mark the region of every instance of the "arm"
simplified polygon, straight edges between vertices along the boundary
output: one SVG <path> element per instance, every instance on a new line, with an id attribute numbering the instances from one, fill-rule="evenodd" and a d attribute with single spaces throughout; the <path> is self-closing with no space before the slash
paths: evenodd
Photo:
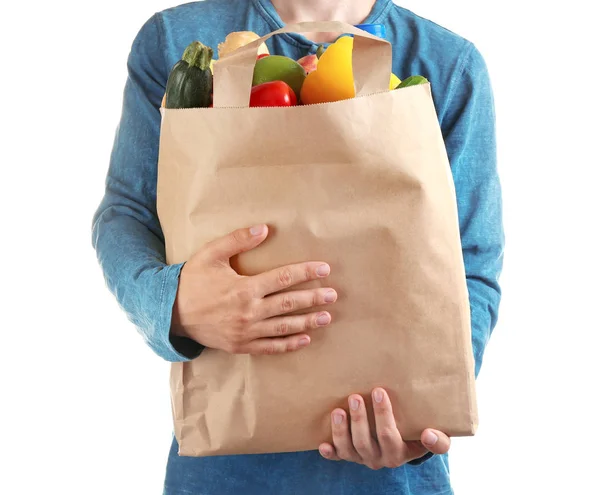
<path id="1" fill-rule="evenodd" d="M 501 191 L 497 170 L 494 102 L 491 85 L 485 61 L 474 45 L 470 44 L 464 57 L 462 66 L 454 79 L 446 107 L 442 114 L 441 125 L 453 175 L 456 191 L 463 256 L 465 265 L 471 312 L 472 343 L 475 360 L 475 374 L 479 374 L 485 347 L 497 320 L 501 293 L 498 281 L 502 266 L 504 243 Z M 419 465 L 432 457 L 434 453 L 430 452 L 408 464 Z"/>
<path id="2" fill-rule="evenodd" d="M 122 115 L 116 134 L 107 177 L 105 194 L 93 218 L 92 241 L 107 284 L 130 320 L 134 323 L 150 347 L 160 356 L 169 361 L 181 361 L 197 356 L 203 347 L 187 338 L 170 336 L 171 316 L 182 265 L 167 265 L 165 261 L 164 239 L 156 211 L 156 190 L 160 119 L 159 109 L 168 74 L 161 48 L 161 36 L 159 20 L 155 15 L 142 27 L 133 44 L 128 61 L 128 77 L 125 88 Z"/>
<path id="3" fill-rule="evenodd" d="M 470 44 L 464 57 L 462 66 L 454 79 L 446 107 L 441 113 L 441 125 L 453 175 L 456 191 L 461 239 L 471 310 L 472 342 L 475 360 L 475 371 L 478 376 L 481 367 L 484 350 L 497 320 L 501 293 L 498 280 L 502 267 L 504 244 L 501 191 L 497 168 L 496 149 L 495 111 L 491 85 L 485 61 L 474 45 Z"/>
<path id="4" fill-rule="evenodd" d="M 454 79 L 447 105 L 443 112 L 441 125 L 455 183 L 463 255 L 465 266 L 471 313 L 472 344 L 475 360 L 475 374 L 479 374 L 485 347 L 497 320 L 501 293 L 498 281 L 502 266 L 504 243 L 501 192 L 497 170 L 494 102 L 491 85 L 485 61 L 474 45 L 470 44 L 465 55 L 461 68 Z M 419 465 L 432 457 L 434 453 L 430 452 L 408 464 Z"/>
<path id="5" fill-rule="evenodd" d="M 445 109 L 440 113 L 442 130 L 450 162 L 456 190 L 461 238 L 471 310 L 472 330 L 472 342 L 475 359 L 475 373 L 479 373 L 484 349 L 497 320 L 500 292 L 498 279 L 502 266 L 504 239 L 502 221 L 500 185 L 496 165 L 495 119 L 493 97 L 487 69 L 480 53 L 470 44 L 455 75 Z M 422 434 L 420 442 L 404 442 L 396 427 L 393 412 L 385 391 L 381 391 L 385 400 L 379 403 L 373 390 L 373 406 L 376 420 L 377 440 L 370 434 L 364 402 L 360 396 L 350 396 L 350 422 L 344 409 L 335 409 L 332 414 L 333 445 L 325 443 L 320 446 L 321 455 L 330 460 L 343 459 L 364 464 L 375 469 L 385 466 L 396 467 L 405 464 L 420 465 L 434 455 L 448 453 L 451 441 L 443 432 L 427 429 Z M 358 406 L 353 410 L 352 399 L 358 400 Z"/>
<path id="6" fill-rule="evenodd" d="M 472 343 L 475 360 L 475 374 L 479 374 L 485 347 L 497 320 L 501 293 L 498 279 L 502 268 L 504 241 L 501 192 L 496 160 L 495 110 L 491 85 L 486 65 L 481 55 L 474 46 L 470 45 L 462 68 L 455 80 L 447 106 L 442 118 L 442 129 L 451 165 L 456 190 L 463 255 L 465 265 L 471 312 Z M 434 453 L 430 452 L 423 457 L 409 463 L 417 466 L 432 457 Z"/>
<path id="7" fill-rule="evenodd" d="M 298 351 L 311 343 L 307 330 L 327 326 L 331 319 L 330 314 L 321 310 L 295 316 L 286 315 L 294 309 L 310 309 L 335 302 L 337 295 L 333 289 L 324 288 L 278 292 L 306 281 L 326 277 L 329 273 L 329 266 L 320 262 L 297 263 L 251 277 L 241 277 L 229 266 L 229 258 L 259 245 L 269 235 L 265 225 L 237 230 L 200 248 L 185 264 L 166 265 L 164 239 L 156 211 L 158 153 L 161 118 L 159 108 L 169 74 L 161 44 L 162 28 L 160 15 L 155 15 L 141 29 L 133 44 L 128 63 L 129 76 L 126 84 L 122 117 L 116 136 L 106 183 L 106 192 L 93 220 L 93 243 L 109 289 L 153 350 L 168 361 L 183 361 L 198 356 L 206 346 L 232 353 L 271 354 Z"/>

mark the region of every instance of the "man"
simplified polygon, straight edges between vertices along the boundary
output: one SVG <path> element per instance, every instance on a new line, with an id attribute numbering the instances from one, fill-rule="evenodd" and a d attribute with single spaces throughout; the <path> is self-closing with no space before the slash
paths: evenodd
<path id="1" fill-rule="evenodd" d="M 164 241 L 156 211 L 157 162 L 160 122 L 159 109 L 169 71 L 190 41 L 197 39 L 215 48 L 232 31 L 253 31 L 262 35 L 293 22 L 316 20 L 340 20 L 350 24 L 383 23 L 394 52 L 393 70 L 400 78 L 419 73 L 429 78 L 456 186 L 461 235 L 471 307 L 473 344 L 477 374 L 481 366 L 483 351 L 496 322 L 500 296 L 498 280 L 502 262 L 503 242 L 500 187 L 496 169 L 494 106 L 485 62 L 473 44 L 437 25 L 393 4 L 391 0 L 272 0 L 209 0 L 177 7 L 154 15 L 141 29 L 132 46 L 121 122 L 117 133 L 106 183 L 106 193 L 94 217 L 93 241 L 109 287 L 154 351 L 169 362 L 196 358 L 205 346 L 238 353 L 301 352 L 310 342 L 310 328 L 326 327 L 332 319 L 327 311 L 287 318 L 277 292 L 283 279 L 289 287 L 308 278 L 328 277 L 330 269 L 325 260 L 313 260 L 252 277 L 241 277 L 225 266 L 229 257 L 257 246 L 269 236 L 266 225 L 247 226 L 204 247 L 184 264 L 165 265 Z M 443 432 L 425 429 L 419 442 L 404 442 L 398 432 L 386 392 L 376 387 L 372 397 L 377 420 L 376 431 L 369 431 L 363 396 L 350 395 L 347 410 L 332 410 L 333 444 L 322 443 L 318 452 L 201 458 L 179 457 L 174 439 L 168 462 L 164 491 L 165 495 L 291 494 L 356 494 L 451 495 L 447 458 L 450 440 Z M 331 36 L 284 34 L 270 40 L 270 51 L 297 59 L 316 50 L 316 42 L 331 42 Z M 295 300 L 295 307 L 310 308 L 316 304 L 334 304 L 337 295 L 332 288 L 286 293 Z M 251 304 L 254 317 L 232 326 L 234 316 L 244 314 Z M 290 333 L 280 337 L 277 329 L 285 321 Z"/>

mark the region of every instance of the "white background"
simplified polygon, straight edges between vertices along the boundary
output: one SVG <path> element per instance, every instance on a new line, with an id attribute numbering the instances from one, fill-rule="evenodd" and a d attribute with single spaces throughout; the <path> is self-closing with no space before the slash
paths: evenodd
<path id="1" fill-rule="evenodd" d="M 156 11 L 174 5 L 166 0 L 129 0 L 90 3 L 59 1 L 51 2 L 16 2 L 3 8 L 0 35 L 3 66 L 0 90 L 2 96 L 0 210 L 2 223 L 1 370 L 0 494 L 160 494 L 171 433 L 167 364 L 151 354 L 105 287 L 90 241 L 91 217 L 101 197 L 126 75 L 126 57 L 137 30 Z M 490 342 L 478 382 L 481 427 L 475 437 L 453 441 L 451 471 L 457 495 L 597 494 L 599 366 L 599 180 L 600 100 L 597 26 L 588 3 L 453 0 L 411 0 L 401 4 L 476 43 L 488 63 L 496 95 L 500 171 L 504 190 L 507 243 L 500 322 Z"/>

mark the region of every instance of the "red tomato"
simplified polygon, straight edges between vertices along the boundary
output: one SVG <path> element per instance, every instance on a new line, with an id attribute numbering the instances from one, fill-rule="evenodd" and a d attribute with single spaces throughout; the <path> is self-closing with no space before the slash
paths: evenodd
<path id="1" fill-rule="evenodd" d="M 265 57 L 269 56 L 269 54 L 265 53 L 261 54 L 260 53 L 257 57 L 257 61 L 258 60 Z"/>
<path id="2" fill-rule="evenodd" d="M 253 87 L 251 91 L 250 102 L 250 107 L 284 107 L 295 106 L 297 103 L 297 99 L 295 94 L 291 87 L 286 83 L 282 81 L 271 81 Z"/>

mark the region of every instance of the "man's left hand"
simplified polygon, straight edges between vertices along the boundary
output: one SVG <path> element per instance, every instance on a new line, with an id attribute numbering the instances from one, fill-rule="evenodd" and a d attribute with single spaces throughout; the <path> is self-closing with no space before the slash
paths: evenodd
<path id="1" fill-rule="evenodd" d="M 367 416 L 367 410 L 363 397 L 355 394 L 349 397 L 350 420 L 345 410 L 336 408 L 331 415 L 331 419 L 333 438 L 333 445 L 326 443 L 320 444 L 319 451 L 323 457 L 330 460 L 344 460 L 366 465 L 372 469 L 379 469 L 384 467 L 393 468 L 401 466 L 430 452 L 437 454 L 446 454 L 450 447 L 450 438 L 442 432 L 432 429 L 427 429 L 422 432 L 420 441 L 404 441 L 397 427 L 389 397 L 383 388 L 375 388 L 372 393 L 372 398 L 376 427 L 376 434 L 371 434 Z"/>

